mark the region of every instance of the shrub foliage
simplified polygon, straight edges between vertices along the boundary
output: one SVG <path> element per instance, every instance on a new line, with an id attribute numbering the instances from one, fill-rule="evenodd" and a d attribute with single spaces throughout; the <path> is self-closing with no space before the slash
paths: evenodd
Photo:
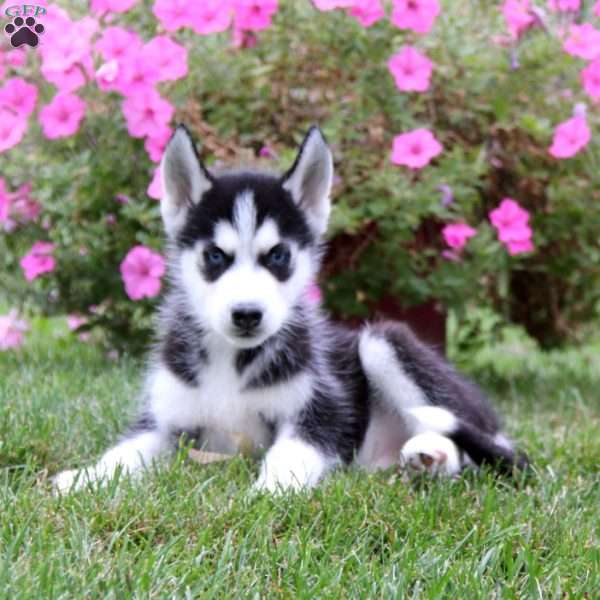
<path id="1" fill-rule="evenodd" d="M 320 11 L 310 1 L 281 1 L 269 27 L 257 32 L 239 31 L 237 47 L 229 31 L 200 36 L 188 27 L 167 33 L 146 1 L 100 22 L 91 44 L 110 25 L 134 29 L 145 42 L 164 33 L 187 49 L 188 75 L 156 86 L 177 110 L 171 124 L 184 121 L 196 135 L 206 164 L 260 165 L 272 169 L 287 168 L 306 128 L 319 122 L 333 148 L 337 174 L 329 245 L 322 284 L 328 306 L 340 317 L 363 317 L 376 310 L 382 298 L 394 296 L 405 306 L 433 300 L 464 314 L 473 308 L 488 308 L 522 325 L 546 346 L 577 337 L 580 325 L 600 313 L 600 153 L 594 133 L 599 121 L 597 110 L 581 86 L 580 72 L 587 62 L 562 48 L 570 26 L 584 21 L 595 24 L 591 6 L 572 13 L 541 11 L 546 3 L 527 3 L 537 21 L 511 37 L 499 3 L 486 1 L 442 2 L 440 14 L 428 35 L 396 28 L 387 16 L 366 28 L 344 10 Z M 89 318 L 86 327 L 103 330 L 112 344 L 144 344 L 155 299 L 131 300 L 126 294 L 119 266 L 131 248 L 140 244 L 160 252 L 163 244 L 158 203 L 146 194 L 155 167 L 140 138 L 131 137 L 122 110 L 123 94 L 99 89 L 93 76 L 104 60 L 90 49 L 93 68 L 86 84 L 74 92 L 86 101 L 85 117 L 74 135 L 52 140 L 45 138 L 40 117 L 32 116 L 22 142 L 0 154 L 0 174 L 10 191 L 31 180 L 31 195 L 43 206 L 39 218 L 6 230 L 0 238 L 0 251 L 4 257 L 3 294 L 11 303 L 52 313 L 79 313 Z M 490 221 L 489 214 L 508 196 L 530 214 L 533 251 L 511 256 Z M 432 131 L 444 150 L 422 169 L 412 169 L 391 163 L 393 136 L 420 128 Z M 414 46 L 434 63 L 430 84 L 425 92 L 399 91 L 387 61 L 404 46 Z M 582 114 L 592 132 L 592 140 L 570 158 L 556 158 L 549 152 L 556 126 L 573 116 Z M 5 78 L 20 77 L 38 87 L 37 108 L 49 104 L 58 91 L 40 72 L 42 52 L 28 47 L 25 64 L 6 68 Z M 54 242 L 55 269 L 28 283 L 19 262 L 37 240 Z M 448 247 L 441 229 L 451 223 L 466 223 L 477 232 L 457 251 Z M 80 3 L 62 2 L 72 20 L 88 18 Z"/>

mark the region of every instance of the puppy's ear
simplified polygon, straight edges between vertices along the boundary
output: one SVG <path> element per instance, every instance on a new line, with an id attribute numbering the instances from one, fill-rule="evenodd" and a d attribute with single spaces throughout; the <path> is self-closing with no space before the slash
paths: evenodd
<path id="1" fill-rule="evenodd" d="M 172 237 L 176 235 L 183 226 L 189 209 L 200 201 L 204 193 L 212 187 L 212 177 L 199 158 L 193 141 L 187 129 L 183 125 L 179 125 L 168 144 L 165 150 L 161 163 L 161 173 L 164 193 L 161 202 L 161 212 L 167 234 Z"/>
<path id="2" fill-rule="evenodd" d="M 282 176 L 282 186 L 289 191 L 295 201 L 304 212 L 311 228 L 319 236 L 326 231 L 330 210 L 330 194 L 333 177 L 333 162 L 331 153 L 322 133 L 317 126 L 313 126 L 308 132 L 301 146 L 295 161 L 291 168 Z"/>

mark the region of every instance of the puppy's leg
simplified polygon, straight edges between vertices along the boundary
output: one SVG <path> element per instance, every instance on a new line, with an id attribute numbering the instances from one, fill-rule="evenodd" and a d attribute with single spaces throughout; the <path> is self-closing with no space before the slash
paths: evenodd
<path id="1" fill-rule="evenodd" d="M 424 391 L 410 375 L 399 360 L 392 344 L 380 333 L 367 327 L 360 335 L 359 346 L 359 354 L 362 365 L 369 383 L 382 403 L 392 408 L 395 413 L 402 415 L 410 409 L 431 405 Z"/>
<path id="2" fill-rule="evenodd" d="M 460 456 L 453 442 L 442 435 L 452 423 L 454 417 L 446 410 L 431 406 L 425 393 L 406 371 L 396 355 L 392 344 L 383 336 L 367 328 L 361 334 L 359 346 L 360 359 L 372 389 L 375 393 L 377 400 L 393 414 L 401 417 L 403 434 L 408 438 L 401 447 L 396 459 L 401 464 L 414 470 L 431 472 L 452 474 L 460 469 Z"/>
<path id="3" fill-rule="evenodd" d="M 461 472 L 462 463 L 459 451 L 453 441 L 446 437 L 433 432 L 425 432 L 412 437 L 405 443 L 400 452 L 400 464 L 411 471 L 428 473 L 434 475 L 442 475 L 453 476 Z"/>
<path id="4" fill-rule="evenodd" d="M 92 482 L 105 482 L 112 478 L 118 470 L 133 474 L 148 466 L 158 457 L 172 448 L 171 437 L 166 433 L 156 430 L 137 432 L 126 438 L 107 451 L 94 466 L 87 468 L 63 471 L 55 476 L 52 481 L 56 489 L 63 492 L 80 489 Z"/>
<path id="5" fill-rule="evenodd" d="M 393 324 L 365 329 L 361 334 L 359 352 L 364 371 L 378 400 L 401 416 L 405 422 L 409 436 L 430 432 L 445 436 L 455 443 L 476 466 L 484 463 L 491 464 L 501 471 L 511 473 L 515 467 L 522 469 L 527 467 L 528 460 L 525 454 L 515 451 L 512 445 L 499 431 L 499 420 L 483 393 L 473 384 L 464 378 L 450 365 L 429 348 L 418 340 L 406 326 Z"/>
<path id="6" fill-rule="evenodd" d="M 275 442 L 268 451 L 261 465 L 258 479 L 253 487 L 257 490 L 263 490 L 273 493 L 313 488 L 319 481 L 337 462 L 334 458 L 327 456 L 320 448 L 300 438 L 290 425 L 282 429 Z"/>

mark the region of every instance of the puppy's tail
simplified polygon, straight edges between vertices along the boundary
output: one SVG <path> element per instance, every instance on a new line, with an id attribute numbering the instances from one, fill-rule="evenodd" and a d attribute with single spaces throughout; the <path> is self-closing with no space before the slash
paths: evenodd
<path id="1" fill-rule="evenodd" d="M 446 409 L 434 406 L 427 406 L 407 410 L 404 414 L 415 433 L 433 431 L 449 438 L 461 449 L 466 452 L 476 465 L 488 464 L 507 474 L 513 473 L 515 469 L 524 470 L 530 465 L 529 460 L 526 454 L 515 450 L 511 442 L 500 433 L 492 435 L 483 431 L 479 428 L 465 420 L 458 417 Z"/>

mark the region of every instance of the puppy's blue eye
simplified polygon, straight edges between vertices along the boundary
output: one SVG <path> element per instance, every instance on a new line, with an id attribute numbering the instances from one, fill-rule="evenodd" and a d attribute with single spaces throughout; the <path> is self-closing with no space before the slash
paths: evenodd
<path id="1" fill-rule="evenodd" d="M 269 266 L 274 267 L 282 267 L 287 266 L 290 260 L 291 255 L 289 250 L 286 246 L 282 245 L 277 245 L 269 252 L 267 261 Z"/>
<path id="2" fill-rule="evenodd" d="M 218 267 L 224 265 L 226 258 L 224 253 L 218 248 L 212 248 L 205 251 L 205 260 L 207 264 L 214 267 Z"/>

